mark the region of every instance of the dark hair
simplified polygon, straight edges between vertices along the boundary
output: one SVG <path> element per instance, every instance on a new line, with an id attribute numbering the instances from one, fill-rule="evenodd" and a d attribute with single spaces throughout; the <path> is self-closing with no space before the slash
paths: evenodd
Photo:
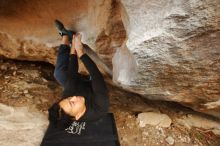
<path id="1" fill-rule="evenodd" d="M 59 102 L 62 100 L 59 100 L 59 101 L 55 103 L 48 109 L 48 114 L 49 112 L 48 118 L 51 125 L 52 123 L 55 127 L 60 128 L 65 128 L 72 122 L 73 118 L 73 117 L 65 113 L 63 109 L 59 106 Z"/>

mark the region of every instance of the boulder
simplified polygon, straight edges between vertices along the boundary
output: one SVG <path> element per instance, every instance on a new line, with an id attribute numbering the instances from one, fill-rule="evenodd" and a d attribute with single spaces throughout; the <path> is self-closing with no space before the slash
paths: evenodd
<path id="1" fill-rule="evenodd" d="M 113 80 L 124 87 L 140 94 L 147 98 L 172 101 L 178 102 L 195 110 L 213 115 L 220 118 L 220 71 L 220 48 L 219 50 L 220 42 L 220 8 L 219 10 L 220 0 L 197 1 L 191 0 L 187 1 L 181 0 L 169 0 L 158 1 L 150 0 L 146 1 L 142 0 L 121 0 L 123 21 L 127 34 L 127 39 L 122 46 L 121 50 L 117 50 L 113 58 Z"/>

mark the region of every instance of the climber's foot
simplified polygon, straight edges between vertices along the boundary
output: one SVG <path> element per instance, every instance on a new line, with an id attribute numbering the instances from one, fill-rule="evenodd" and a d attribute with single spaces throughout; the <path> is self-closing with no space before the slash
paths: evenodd
<path id="1" fill-rule="evenodd" d="M 72 37 L 74 33 L 73 31 L 69 30 L 68 30 L 64 27 L 63 23 L 58 20 L 55 20 L 55 25 L 57 29 L 58 30 L 60 35 L 62 36 L 67 35 L 69 39 L 70 44 L 72 41 Z"/>

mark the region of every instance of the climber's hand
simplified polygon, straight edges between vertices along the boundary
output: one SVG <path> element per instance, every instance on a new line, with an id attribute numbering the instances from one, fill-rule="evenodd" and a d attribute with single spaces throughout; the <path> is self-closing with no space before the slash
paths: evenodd
<path id="1" fill-rule="evenodd" d="M 79 58 L 84 54 L 83 47 L 83 45 L 81 41 L 82 35 L 79 33 L 77 33 L 74 38 L 75 40 L 74 39 L 75 47 L 76 51 Z"/>
<path id="2" fill-rule="evenodd" d="M 73 35 L 72 38 L 72 42 L 70 54 L 77 54 L 75 47 L 75 35 Z"/>

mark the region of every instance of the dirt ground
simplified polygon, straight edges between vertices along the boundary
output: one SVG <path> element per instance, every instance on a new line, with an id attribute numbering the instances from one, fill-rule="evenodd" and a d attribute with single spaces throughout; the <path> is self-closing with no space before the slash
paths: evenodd
<path id="1" fill-rule="evenodd" d="M 169 145 L 180 146 L 220 146 L 220 136 L 215 134 L 209 130 L 196 127 L 188 128 L 176 122 L 178 118 L 192 114 L 203 116 L 203 115 L 193 111 L 176 103 L 160 101 L 149 101 L 136 94 L 127 92 L 112 85 L 113 84 L 108 84 L 110 99 L 110 111 L 114 113 L 121 146 L 158 146 L 156 145 L 165 146 Z M 54 67 L 49 64 L 38 62 L 31 62 L 8 60 L 0 60 L 0 103 L 16 107 L 24 106 L 37 108 L 38 110 L 46 115 L 48 107 L 60 97 L 62 90 L 61 86 L 54 80 L 53 73 Z M 138 114 L 144 112 L 157 112 L 168 115 L 172 121 L 171 125 L 168 127 L 161 127 L 157 125 L 156 126 L 147 124 L 145 127 L 141 127 L 137 119 Z"/>

